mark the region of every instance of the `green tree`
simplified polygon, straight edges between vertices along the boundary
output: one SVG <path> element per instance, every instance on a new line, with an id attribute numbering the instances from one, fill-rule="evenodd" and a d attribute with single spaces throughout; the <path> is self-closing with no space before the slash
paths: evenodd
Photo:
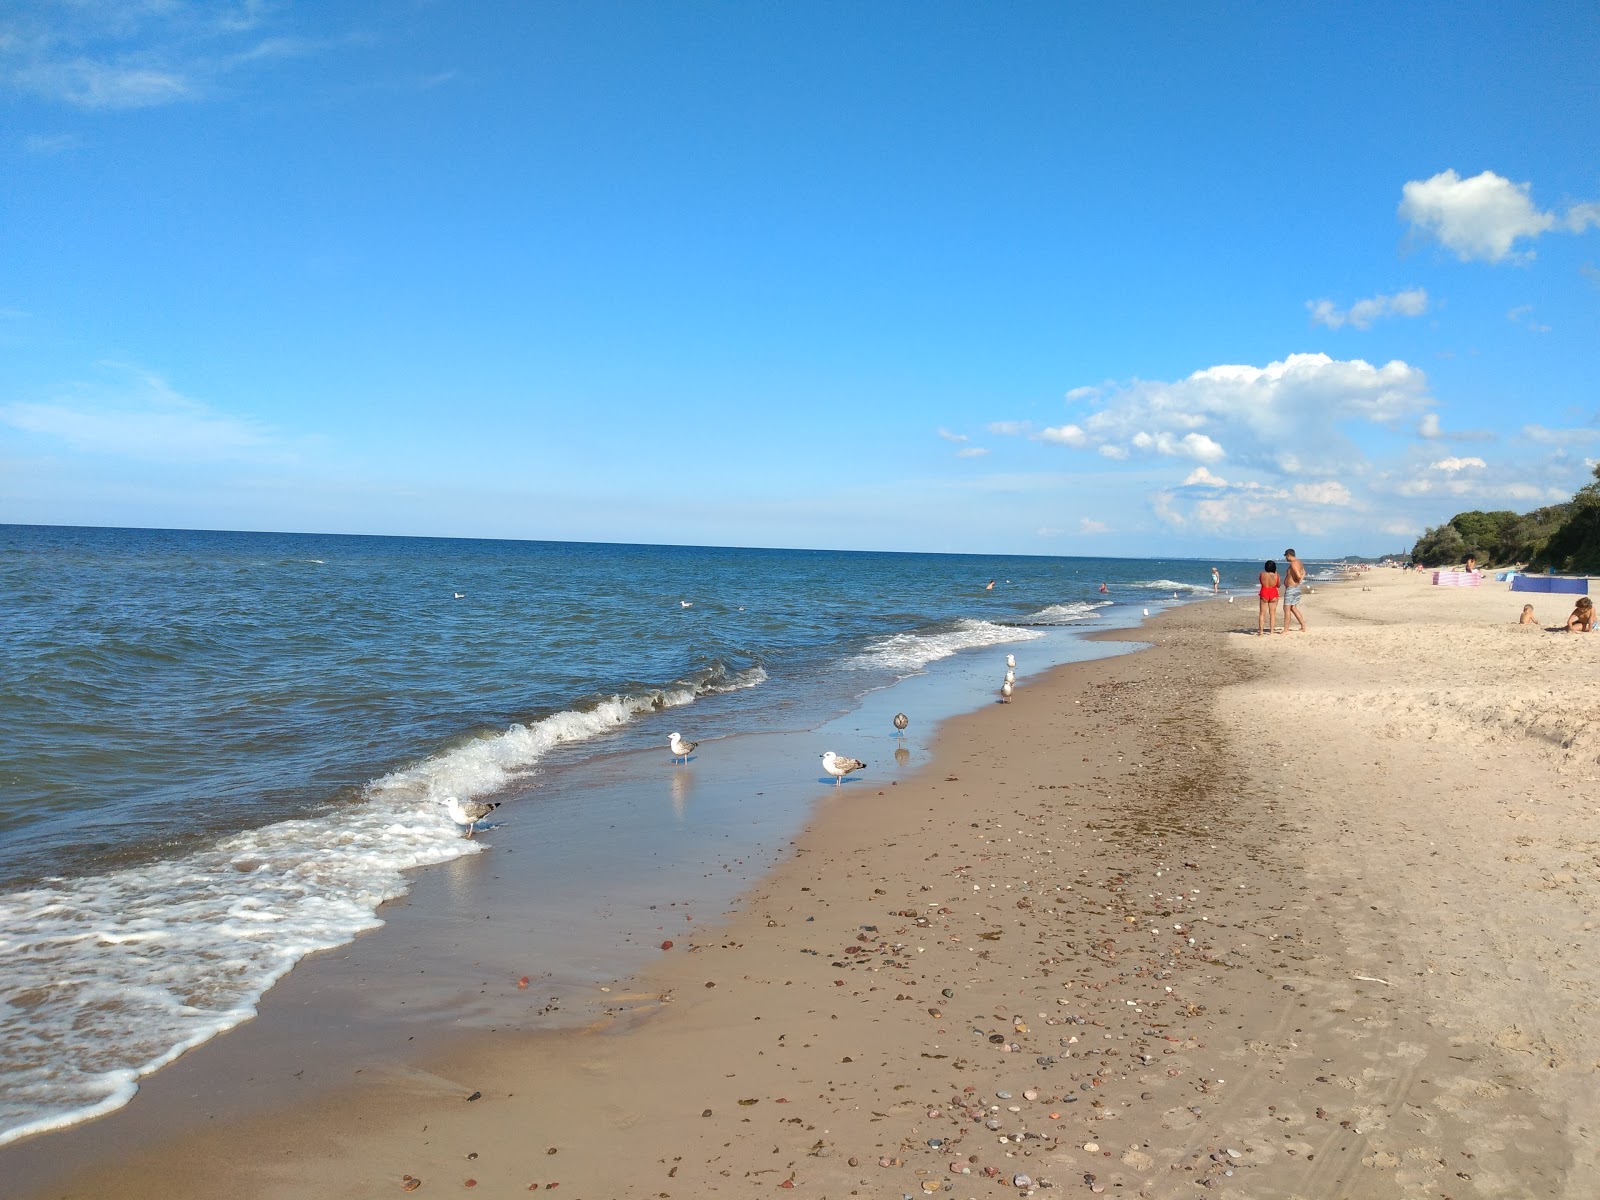
<path id="1" fill-rule="evenodd" d="M 1461 535 L 1465 548 L 1462 558 L 1472 554 L 1486 565 L 1515 561 L 1511 554 L 1510 535 L 1520 518 L 1518 514 L 1507 510 L 1488 512 L 1476 510 L 1457 514 L 1449 522 Z"/>
<path id="2" fill-rule="evenodd" d="M 1534 559 L 1534 566 L 1552 568 L 1559 571 L 1600 573 L 1600 464 L 1594 468 L 1595 481 L 1581 489 L 1574 495 L 1565 520 L 1549 537 Z"/>
<path id="3" fill-rule="evenodd" d="M 1442 526 L 1428 528 L 1412 549 L 1412 560 L 1428 567 L 1446 566 L 1464 561 L 1467 551 L 1467 545 L 1460 532 L 1454 524 L 1447 522 Z"/>

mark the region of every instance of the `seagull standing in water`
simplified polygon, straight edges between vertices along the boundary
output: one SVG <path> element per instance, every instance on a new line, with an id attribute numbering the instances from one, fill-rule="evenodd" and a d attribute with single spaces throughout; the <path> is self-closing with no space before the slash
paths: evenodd
<path id="1" fill-rule="evenodd" d="M 1001 703 L 1010 703 L 1013 692 L 1013 681 L 1009 675 L 1003 682 L 1000 689 Z"/>
<path id="2" fill-rule="evenodd" d="M 455 823 L 466 827 L 464 836 L 470 839 L 475 833 L 477 824 L 488 816 L 500 806 L 499 802 L 462 801 L 453 795 L 446 798 L 447 813 Z"/>
<path id="3" fill-rule="evenodd" d="M 839 785 L 848 774 L 864 769 L 867 764 L 863 761 L 838 756 L 832 750 L 822 754 L 822 763 L 824 770 L 835 778 L 835 787 Z"/>
<path id="4" fill-rule="evenodd" d="M 681 734 L 675 731 L 669 735 L 669 746 L 672 756 L 672 761 L 676 762 L 680 759 L 686 763 L 692 753 L 700 743 L 696 741 L 686 741 L 681 738 Z"/>
<path id="5" fill-rule="evenodd" d="M 903 737 L 910 721 L 905 713 L 901 712 L 895 715 L 893 719 L 893 725 L 900 735 Z"/>
<path id="6" fill-rule="evenodd" d="M 1008 654 L 1006 657 L 1006 663 L 1008 670 L 1014 670 L 1016 665 L 1014 654 Z"/>

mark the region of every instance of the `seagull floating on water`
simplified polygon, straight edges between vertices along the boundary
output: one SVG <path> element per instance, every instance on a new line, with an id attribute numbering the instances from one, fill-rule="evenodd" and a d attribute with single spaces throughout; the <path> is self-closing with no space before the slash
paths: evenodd
<path id="1" fill-rule="evenodd" d="M 669 736 L 669 745 L 672 755 L 672 760 L 676 762 L 680 759 L 686 763 L 692 753 L 700 743 L 696 741 L 686 741 L 681 738 L 681 733 L 674 731 Z"/>
<path id="2" fill-rule="evenodd" d="M 822 763 L 824 770 L 835 778 L 835 787 L 839 785 L 848 774 L 864 769 L 867 764 L 863 761 L 838 756 L 832 750 L 822 754 Z"/>
<path id="3" fill-rule="evenodd" d="M 1002 703 L 1010 703 L 1013 692 L 1013 679 L 1008 675 L 1001 685 L 1000 694 Z"/>
<path id="4" fill-rule="evenodd" d="M 685 600 L 680 600 L 680 606 L 685 609 L 693 607 L 693 602 Z"/>
<path id="5" fill-rule="evenodd" d="M 460 599 L 465 598 L 465 593 L 455 592 L 453 594 L 453 599 Z"/>
<path id="6" fill-rule="evenodd" d="M 905 713 L 901 712 L 895 715 L 893 719 L 893 724 L 897 731 L 903 736 L 909 724 L 909 719 Z"/>
<path id="7" fill-rule="evenodd" d="M 465 836 L 470 839 L 475 833 L 477 824 L 488 816 L 500 806 L 499 802 L 460 801 L 455 795 L 446 798 L 447 813 L 455 823 L 466 827 Z"/>

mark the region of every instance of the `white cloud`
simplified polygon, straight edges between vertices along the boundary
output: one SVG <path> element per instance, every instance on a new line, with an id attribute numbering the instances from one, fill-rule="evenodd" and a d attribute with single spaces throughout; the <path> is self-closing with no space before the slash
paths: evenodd
<path id="1" fill-rule="evenodd" d="M 1521 261 L 1533 258 L 1533 250 L 1519 252 L 1514 248 L 1519 239 L 1533 240 L 1556 228 L 1580 234 L 1591 225 L 1600 224 L 1600 204 L 1587 202 L 1573 205 L 1564 218 L 1538 208 L 1531 200 L 1531 182 L 1517 183 L 1487 170 L 1465 180 L 1451 168 L 1422 181 L 1409 181 L 1403 185 L 1398 214 L 1416 229 L 1432 236 L 1463 261 L 1480 260 L 1495 263 L 1506 260 Z"/>
<path id="2" fill-rule="evenodd" d="M 31 135 L 23 138 L 23 149 L 30 154 L 44 156 L 52 156 L 62 154 L 78 148 L 81 144 L 80 139 L 74 134 L 56 134 L 52 135 Z"/>
<path id="3" fill-rule="evenodd" d="M 1218 487 L 1228 487 L 1228 481 L 1215 475 L 1205 467 L 1201 466 L 1193 470 L 1183 481 L 1182 486 L 1206 485 Z"/>
<path id="4" fill-rule="evenodd" d="M 986 448 L 980 447 L 965 447 L 956 452 L 958 458 L 972 458 L 984 456 L 991 452 Z"/>
<path id="5" fill-rule="evenodd" d="M 1600 437 L 1600 429 L 1588 427 L 1553 429 L 1537 424 L 1529 424 L 1522 428 L 1522 435 L 1530 441 L 1560 445 L 1581 441 L 1589 441 Z"/>
<path id="6" fill-rule="evenodd" d="M 293 37 L 257 35 L 275 6 L 253 0 L 222 6 L 151 0 L 142 3 L 76 2 L 41 5 L 0 22 L 0 85 L 87 110 L 127 110 L 194 100 L 215 92 L 223 81 L 254 65 L 321 52 L 327 45 Z"/>
<path id="7" fill-rule="evenodd" d="M 1485 468 L 1488 464 L 1480 457 L 1457 457 L 1451 456 L 1429 464 L 1430 469 L 1453 473 L 1470 468 Z"/>
<path id="8" fill-rule="evenodd" d="M 963 443 L 970 440 L 968 435 L 954 433 L 941 426 L 937 431 L 937 436 L 948 441 L 958 443 Z"/>
<path id="9" fill-rule="evenodd" d="M 1341 310 L 1330 300 L 1307 301 L 1306 306 L 1311 313 L 1311 322 L 1336 330 L 1347 324 L 1362 330 L 1369 329 L 1376 320 L 1388 316 L 1416 317 L 1428 312 L 1429 300 L 1426 290 L 1419 287 L 1388 295 L 1382 294 L 1356 301 L 1348 310 Z"/>
<path id="10" fill-rule="evenodd" d="M 1514 324 L 1520 325 L 1536 333 L 1550 333 L 1551 326 L 1535 321 L 1532 316 L 1534 306 L 1527 304 L 1512 307 L 1506 314 L 1507 320 Z"/>
<path id="11" fill-rule="evenodd" d="M 77 395 L 46 402 L 16 402 L 0 407 L 0 423 L 30 434 L 63 441 L 74 450 L 90 454 L 169 462 L 185 462 L 246 459 L 282 459 L 287 451 L 282 438 L 273 428 L 252 419 L 226 415 L 177 393 L 160 376 L 136 368 L 113 366 L 122 386 L 113 390 L 80 389 Z"/>
<path id="12" fill-rule="evenodd" d="M 1084 386 L 1071 389 L 1064 396 L 1069 401 L 1080 401 L 1097 397 L 1102 393 L 1098 387 L 1090 386 Z"/>
<path id="13" fill-rule="evenodd" d="M 1417 432 L 1420 437 L 1427 439 L 1435 439 L 1440 437 L 1442 432 L 1438 415 L 1432 412 L 1426 412 L 1421 418 L 1417 427 Z"/>
<path id="14" fill-rule="evenodd" d="M 1281 471 L 1283 463 L 1315 463 L 1320 473 L 1335 474 L 1344 463 L 1360 460 L 1360 452 L 1340 430 L 1345 424 L 1392 426 L 1427 414 L 1433 405 L 1424 372 L 1400 360 L 1377 366 L 1360 359 L 1336 360 L 1324 354 L 1296 354 L 1263 366 L 1223 365 L 1206 368 L 1174 382 L 1140 381 L 1102 391 L 1101 397 L 1080 406 L 1074 420 L 1034 435 L 1039 439 L 1078 449 L 1091 449 L 1116 460 L 1135 454 L 1183 458 L 1210 465 L 1222 460 Z"/>
<path id="15" fill-rule="evenodd" d="M 1109 527 L 1106 523 L 1088 518 L 1080 518 L 1080 534 L 1100 534 L 1108 532 Z"/>
<path id="16" fill-rule="evenodd" d="M 1031 428 L 1031 422 L 1009 420 L 990 422 L 986 427 L 987 432 L 1002 436 L 1019 436 L 1027 433 Z"/>
<path id="17" fill-rule="evenodd" d="M 1600 203 L 1586 202 L 1571 206 L 1563 223 L 1566 229 L 1574 233 L 1582 233 L 1592 226 L 1600 226 Z"/>
<path id="18" fill-rule="evenodd" d="M 1294 499 L 1308 504 L 1323 505 L 1348 506 L 1352 500 L 1351 492 L 1345 485 L 1337 481 L 1330 480 L 1313 483 L 1298 483 L 1293 486 L 1291 493 Z"/>
<path id="19" fill-rule="evenodd" d="M 1084 447 L 1088 441 L 1085 431 L 1076 424 L 1067 424 L 1062 426 L 1044 428 L 1037 436 L 1037 440 L 1075 447 Z"/>

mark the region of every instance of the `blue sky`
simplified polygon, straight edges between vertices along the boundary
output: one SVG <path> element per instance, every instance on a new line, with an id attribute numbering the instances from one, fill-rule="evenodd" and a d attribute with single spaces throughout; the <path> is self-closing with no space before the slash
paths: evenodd
<path id="1" fill-rule="evenodd" d="M 75 0 L 7 6 L 0 43 L 0 521 L 1026 553 L 1228 555 L 1386 552 L 1463 508 L 1532 509 L 1587 482 L 1600 442 L 1600 10 L 1588 5 L 1286 6 L 986 4 L 231 3 Z"/>

